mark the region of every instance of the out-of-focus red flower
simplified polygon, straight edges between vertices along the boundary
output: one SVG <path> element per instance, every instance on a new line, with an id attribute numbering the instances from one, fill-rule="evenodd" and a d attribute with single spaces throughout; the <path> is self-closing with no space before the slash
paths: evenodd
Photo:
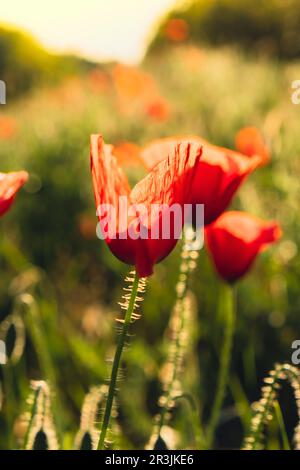
<path id="1" fill-rule="evenodd" d="M 174 42 L 181 42 L 185 41 L 188 37 L 189 33 L 189 27 L 188 23 L 184 20 L 180 18 L 176 18 L 168 20 L 165 26 L 164 31 L 165 36 L 170 40 Z"/>
<path id="2" fill-rule="evenodd" d="M 183 144 L 173 147 L 173 151 L 131 190 L 127 178 L 117 163 L 116 159 L 112 154 L 112 146 L 105 145 L 101 136 L 94 134 L 91 138 L 91 167 L 95 200 L 102 233 L 110 249 L 115 256 L 122 261 L 135 266 L 139 277 L 145 277 L 152 274 L 154 264 L 160 261 L 168 255 L 176 245 L 177 241 L 173 231 L 175 224 L 171 224 L 170 235 L 166 240 L 159 229 L 157 239 L 151 236 L 151 232 L 154 227 L 161 227 L 162 219 L 164 212 L 149 217 L 155 205 L 165 205 L 166 211 L 174 204 L 183 205 L 190 202 L 189 188 L 192 184 L 199 165 L 202 148 L 199 144 Z M 111 221 L 107 216 L 107 211 L 102 211 L 105 204 L 115 209 L 115 224 L 111 225 Z M 120 196 L 122 196 L 133 211 L 126 211 L 124 220 L 124 208 L 120 203 Z M 131 235 L 139 234 L 141 225 L 145 229 L 145 236 L 135 238 Z M 184 221 L 181 216 L 176 222 L 183 226 Z"/>
<path id="3" fill-rule="evenodd" d="M 155 120 L 162 121 L 163 121 L 167 120 L 170 114 L 170 107 L 168 103 L 165 99 L 161 97 L 157 97 L 152 101 L 147 104 L 145 108 L 146 114 L 146 115 Z"/>
<path id="4" fill-rule="evenodd" d="M 9 209 L 13 202 L 15 198 L 16 194 L 23 185 L 28 179 L 28 173 L 24 171 L 18 171 L 20 172 L 15 172 L 4 174 L 6 173 L 0 173 L 0 216 L 4 215 Z"/>
<path id="5" fill-rule="evenodd" d="M 175 137 L 157 140 L 142 149 L 141 155 L 147 167 L 151 168 L 169 153 L 174 151 L 174 147 L 180 142 L 185 145 L 189 142 L 203 146 L 203 154 L 190 190 L 191 197 L 194 204 L 204 204 L 205 225 L 210 224 L 227 208 L 236 192 L 241 184 L 250 173 L 259 165 L 260 157 L 256 156 L 250 159 L 243 155 L 234 151 L 224 148 L 215 146 L 196 136 L 185 136 L 181 137 Z"/>
<path id="6" fill-rule="evenodd" d="M 16 134 L 17 128 L 17 124 L 14 118 L 6 116 L 0 116 L 0 140 L 8 140 L 12 138 Z"/>
<path id="7" fill-rule="evenodd" d="M 112 71 L 112 75 L 116 91 L 120 99 L 128 101 L 130 100 L 139 99 L 143 100 L 156 95 L 157 91 L 156 84 L 153 78 L 147 73 L 142 71 L 135 67 L 127 66 L 121 64 L 117 64 Z"/>
<path id="8" fill-rule="evenodd" d="M 138 113 L 160 121 L 166 120 L 169 116 L 170 112 L 170 108 L 168 103 L 165 98 L 163 98 L 159 92 L 157 84 L 153 77 L 147 73 L 137 68 L 119 64 L 115 66 L 112 72 L 113 81 L 117 96 L 118 105 L 122 113 L 129 115 Z"/>
<path id="9" fill-rule="evenodd" d="M 144 168 L 144 163 L 141 157 L 141 148 L 137 145 L 131 142 L 123 142 L 113 147 L 113 153 L 117 160 L 119 166 L 143 166 Z"/>
<path id="10" fill-rule="evenodd" d="M 279 225 L 275 222 L 266 222 L 247 213 L 234 211 L 224 212 L 216 221 L 206 228 L 206 240 L 216 268 L 220 276 L 225 280 L 229 282 L 235 281 L 245 274 L 249 270 L 258 254 L 271 243 L 279 239 L 281 235 L 281 231 Z"/>
<path id="11" fill-rule="evenodd" d="M 99 93 L 101 94 L 105 92 L 109 89 L 110 83 L 108 75 L 102 70 L 100 69 L 95 69 L 88 73 L 87 77 L 88 83 L 90 87 L 93 92 L 98 94 Z"/>
<path id="12" fill-rule="evenodd" d="M 270 160 L 270 154 L 269 149 L 264 140 L 262 135 L 258 129 L 254 127 L 245 127 L 238 132 L 236 136 L 236 147 L 238 151 L 245 155 L 249 157 L 258 156 L 260 159 L 260 166 L 266 165 Z"/>

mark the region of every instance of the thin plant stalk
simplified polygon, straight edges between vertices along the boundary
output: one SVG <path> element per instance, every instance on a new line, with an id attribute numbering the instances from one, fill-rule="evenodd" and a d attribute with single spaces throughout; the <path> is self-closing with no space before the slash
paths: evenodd
<path id="1" fill-rule="evenodd" d="M 13 370 L 11 364 L 6 364 L 3 368 L 3 381 L 4 409 L 6 423 L 8 444 L 10 447 L 12 443 L 12 433 L 10 432 L 13 426 L 13 422 L 14 418 L 15 408 L 14 404 L 16 399 L 14 391 L 13 379 Z"/>
<path id="2" fill-rule="evenodd" d="M 51 355 L 49 353 L 49 349 L 47 346 L 47 339 L 36 301 L 30 294 L 22 294 L 18 300 L 19 304 L 27 308 L 26 325 L 38 356 L 39 361 L 43 376 L 50 385 L 52 390 L 54 391 L 53 398 L 51 402 L 52 411 L 54 416 L 55 425 L 57 429 L 57 434 L 60 446 L 62 442 L 62 412 L 59 397 L 59 390 L 57 386 L 57 376 Z"/>
<path id="3" fill-rule="evenodd" d="M 135 271 L 134 275 L 130 298 L 129 299 L 127 308 L 123 324 L 120 335 L 118 339 L 117 347 L 114 358 L 113 363 L 110 380 L 107 398 L 98 445 L 98 450 L 103 450 L 105 445 L 105 440 L 110 420 L 116 388 L 117 379 L 119 370 L 122 353 L 125 345 L 128 332 L 135 306 L 139 285 L 139 277 Z"/>
<path id="4" fill-rule="evenodd" d="M 15 333 L 15 339 L 12 347 L 7 356 L 5 352 L 5 363 L 2 369 L 3 377 L 3 394 L 5 419 L 7 428 L 8 444 L 12 445 L 13 441 L 13 436 L 11 432 L 12 426 L 15 419 L 15 414 L 17 411 L 15 405 L 16 399 L 16 383 L 22 388 L 20 381 L 22 380 L 22 373 L 17 373 L 21 371 L 18 367 L 23 360 L 23 355 L 25 344 L 25 327 L 22 318 L 16 313 L 12 313 L 4 319 L 0 325 L 0 337 L 4 343 L 7 343 L 10 329 L 13 328 Z"/>
<path id="5" fill-rule="evenodd" d="M 260 450 L 264 448 L 264 433 L 269 423 L 273 418 L 275 405 L 281 386 L 281 382 L 286 381 L 289 383 L 293 390 L 296 403 L 298 419 L 300 423 L 300 377 L 299 370 L 290 364 L 276 364 L 274 368 L 264 380 L 264 384 L 262 388 L 262 395 L 260 400 L 253 404 L 253 415 L 249 432 L 244 441 L 242 449 L 245 450 Z M 297 424 L 294 434 L 294 438 L 295 450 L 300 450 L 300 445 L 299 424 Z"/>
<path id="6" fill-rule="evenodd" d="M 222 312 L 225 323 L 224 339 L 222 349 L 220 352 L 220 361 L 219 372 L 217 382 L 217 387 L 211 414 L 207 430 L 207 443 L 210 448 L 213 443 L 214 435 L 219 420 L 220 414 L 224 399 L 228 382 L 234 333 L 235 323 L 235 294 L 233 286 L 222 282 L 220 296 L 220 308 Z"/>
<path id="7" fill-rule="evenodd" d="M 174 393 L 174 384 L 176 383 L 179 372 L 181 359 L 181 339 L 182 333 L 185 328 L 185 316 L 182 312 L 181 300 L 178 301 L 175 307 L 176 312 L 173 312 L 177 315 L 178 327 L 175 332 L 172 347 L 174 351 L 174 357 L 172 358 L 173 364 L 172 372 L 169 383 L 164 394 L 163 400 L 160 401 L 164 403 L 161 408 L 160 417 L 158 427 L 158 435 L 160 435 L 162 428 L 167 420 L 167 415 L 169 411 L 172 407 L 174 400 L 173 391 Z"/>
<path id="8" fill-rule="evenodd" d="M 32 391 L 28 399 L 28 404 L 31 405 L 30 409 L 26 415 L 28 418 L 27 430 L 24 441 L 24 450 L 45 450 L 58 450 L 59 448 L 56 431 L 53 420 L 53 416 L 51 402 L 51 393 L 49 385 L 44 381 L 32 381 L 31 384 Z M 44 435 L 43 442 L 39 442 L 39 436 Z"/>
<path id="9" fill-rule="evenodd" d="M 274 403 L 274 407 L 280 432 L 282 440 L 283 448 L 283 450 L 291 450 L 291 448 L 289 442 L 283 416 L 279 402 L 277 399 Z"/>
<path id="10" fill-rule="evenodd" d="M 37 388 L 34 395 L 32 407 L 30 414 L 30 417 L 27 430 L 25 435 L 23 447 L 24 450 L 27 450 L 29 439 L 32 429 L 34 421 L 35 416 L 37 412 L 38 403 L 39 397 L 41 391 L 41 387 L 37 387 Z"/>
<path id="11" fill-rule="evenodd" d="M 196 261 L 198 257 L 198 251 L 190 249 L 190 245 L 184 241 L 181 254 L 182 261 L 180 265 L 179 278 L 176 288 L 176 300 L 173 312 L 170 319 L 170 323 L 172 334 L 167 361 L 170 367 L 170 371 L 163 385 L 163 392 L 159 399 L 160 412 L 157 418 L 157 422 L 152 436 L 149 442 L 151 446 L 161 435 L 162 428 L 167 424 L 170 416 L 170 410 L 174 407 L 174 403 L 178 395 L 183 396 L 182 391 L 178 391 L 178 385 L 180 382 L 180 374 L 182 370 L 182 363 L 187 341 L 186 334 L 187 301 L 188 283 L 192 272 L 196 266 Z M 200 417 L 196 411 L 192 410 L 196 416 L 193 420 L 196 428 L 197 445 L 204 447 L 204 437 L 200 423 Z"/>

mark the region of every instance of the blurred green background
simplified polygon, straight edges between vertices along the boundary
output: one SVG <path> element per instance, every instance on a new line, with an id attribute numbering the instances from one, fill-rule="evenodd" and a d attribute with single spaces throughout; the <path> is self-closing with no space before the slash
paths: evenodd
<path id="1" fill-rule="evenodd" d="M 251 403 L 259 398 L 262 379 L 276 362 L 290 361 L 293 341 L 299 338 L 300 272 L 299 198 L 300 154 L 299 124 L 300 108 L 291 103 L 292 82 L 300 77 L 298 18 L 300 11 L 296 1 L 240 2 L 227 0 L 207 2 L 203 0 L 173 12 L 161 21 L 148 53 L 139 67 L 133 70 L 115 63 L 100 65 L 72 57 L 53 56 L 25 35 L 0 29 L 0 77 L 9 83 L 9 104 L 0 108 L 0 159 L 2 172 L 25 169 L 32 175 L 11 210 L 1 221 L 0 244 L 1 255 L 0 312 L 1 322 L 21 317 L 21 327 L 9 328 L 6 337 L 10 354 L 20 347 L 8 365 L 1 367 L 2 390 L 6 395 L 0 417 L 1 449 L 18 447 L 23 431 L 19 419 L 28 393 L 29 379 L 51 379 L 55 384 L 64 448 L 71 448 L 79 425 L 80 411 L 84 396 L 92 385 L 104 383 L 108 376 L 106 358 L 112 354 L 115 340 L 114 318 L 120 313 L 117 304 L 128 268 L 112 256 L 104 243 L 95 238 L 96 220 L 89 165 L 89 134 L 100 132 L 108 143 L 134 142 L 144 144 L 155 138 L 186 133 L 199 135 L 218 145 L 234 148 L 236 132 L 243 126 L 255 126 L 261 130 L 271 150 L 272 162 L 253 173 L 234 200 L 232 207 L 280 222 L 284 235 L 279 243 L 261 255 L 253 270 L 238 286 L 238 314 L 229 386 L 216 437 L 217 448 L 239 448 L 249 419 Z M 179 261 L 180 247 L 155 268 L 155 274 L 149 281 L 142 309 L 142 319 L 133 326 L 134 337 L 124 359 L 126 371 L 119 398 L 122 448 L 143 448 L 150 437 L 160 389 L 159 374 L 167 353 L 166 329 L 173 304 Z M 214 394 L 224 322 L 215 313 L 220 283 L 203 249 L 190 286 L 196 301 L 192 330 L 195 348 L 188 355 L 184 380 L 194 391 L 205 423 Z M 295 406 L 289 391 L 284 388 L 281 403 L 284 420 L 290 440 L 296 421 Z M 180 404 L 174 415 L 174 426 L 181 430 L 181 446 L 189 446 L 186 429 L 190 421 Z M 21 293 L 31 293 L 37 304 L 37 317 L 28 309 L 21 308 L 16 300 Z M 267 448 L 282 447 L 278 424 L 275 418 L 268 435 Z M 126 169 L 133 183 L 140 175 L 140 170 L 128 164 Z M 174 18 L 179 21 L 166 25 Z"/>

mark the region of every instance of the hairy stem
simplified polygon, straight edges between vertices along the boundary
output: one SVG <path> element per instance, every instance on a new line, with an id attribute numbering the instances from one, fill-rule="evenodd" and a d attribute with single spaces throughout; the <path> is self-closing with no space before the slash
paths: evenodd
<path id="1" fill-rule="evenodd" d="M 39 396 L 41 391 L 41 387 L 37 387 L 36 392 L 35 390 L 32 407 L 30 414 L 30 417 L 27 430 L 25 435 L 23 447 L 24 450 L 27 450 L 28 446 L 29 439 L 32 429 L 34 421 L 37 411 Z"/>
<path id="2" fill-rule="evenodd" d="M 187 336 L 188 304 L 187 298 L 188 284 L 189 279 L 192 272 L 196 266 L 196 261 L 198 256 L 198 252 L 190 249 L 184 242 L 181 255 L 182 260 L 179 273 L 179 279 L 176 288 L 176 300 L 173 312 L 170 319 L 171 339 L 169 347 L 169 352 L 167 362 L 169 369 L 167 376 L 164 380 L 163 384 L 163 392 L 159 399 L 160 412 L 157 418 L 157 423 L 150 441 L 152 446 L 153 442 L 160 437 L 163 426 L 166 425 L 170 417 L 170 411 L 174 406 L 174 402 L 178 396 L 182 396 L 182 391 L 177 389 L 180 383 L 180 376 L 182 369 L 183 357 L 186 349 L 186 345 L 188 340 Z M 200 428 L 200 417 L 196 416 L 193 423 L 198 424 L 196 432 L 197 436 L 197 441 L 200 441 L 199 435 L 203 443 L 203 434 Z M 192 410 L 194 414 L 198 413 L 194 410 Z"/>
<path id="3" fill-rule="evenodd" d="M 281 387 L 281 382 L 286 381 L 290 384 L 294 393 L 297 409 L 298 418 L 300 423 L 300 374 L 297 368 L 289 364 L 277 364 L 275 367 L 264 380 L 264 385 L 262 388 L 262 396 L 260 400 L 252 406 L 254 413 L 252 418 L 250 430 L 248 436 L 246 437 L 242 448 L 245 450 L 259 450 L 263 449 L 264 433 L 266 427 L 273 418 L 275 404 Z M 299 423 L 295 429 L 294 441 L 296 450 L 299 450 L 300 446 Z"/>
<path id="4" fill-rule="evenodd" d="M 207 430 L 207 443 L 210 448 L 213 443 L 214 435 L 219 419 L 220 414 L 226 391 L 228 381 L 233 340 L 235 321 L 235 311 L 234 290 L 232 286 L 224 283 L 222 285 L 220 297 L 220 304 L 225 322 L 225 328 L 223 346 L 220 355 L 220 364 L 217 382 L 217 389 Z"/>
<path id="5" fill-rule="evenodd" d="M 133 312 L 135 307 L 136 297 L 138 292 L 139 282 L 139 278 L 136 272 L 134 276 L 131 293 L 128 303 L 124 321 L 120 335 L 118 340 L 117 347 L 114 358 L 113 363 L 111 374 L 109 387 L 105 409 L 98 446 L 98 450 L 104 450 L 105 440 L 110 420 L 116 387 L 118 372 L 121 358 L 125 343 Z"/>
<path id="6" fill-rule="evenodd" d="M 43 377 L 49 384 L 54 392 L 53 400 L 51 402 L 52 412 L 54 416 L 55 425 L 57 429 L 57 434 L 60 445 L 62 444 L 62 415 L 61 404 L 59 399 L 60 393 L 57 384 L 57 375 L 51 354 L 49 354 L 49 348 L 47 344 L 47 338 L 44 326 L 36 300 L 29 294 L 22 294 L 18 299 L 19 305 L 27 309 L 26 316 L 26 325 L 37 354 Z"/>
<path id="7" fill-rule="evenodd" d="M 36 450 L 41 449 L 56 450 L 60 449 L 58 444 L 56 430 L 54 425 L 51 401 L 51 391 L 48 383 L 44 381 L 31 381 L 31 388 L 32 390 L 28 399 L 28 404 L 31 406 L 25 416 L 28 416 L 27 421 L 27 429 L 24 441 L 23 450 Z M 39 439 L 43 436 L 42 440 Z"/>

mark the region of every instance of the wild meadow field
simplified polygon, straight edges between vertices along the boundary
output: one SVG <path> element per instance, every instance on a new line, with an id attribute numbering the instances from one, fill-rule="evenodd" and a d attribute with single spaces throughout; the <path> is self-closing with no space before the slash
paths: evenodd
<path id="1" fill-rule="evenodd" d="M 0 338 L 6 342 L 8 361 L 1 369 L 0 445 L 2 449 L 29 448 L 95 448 L 99 434 L 101 417 L 99 411 L 104 405 L 111 365 L 117 339 L 115 318 L 121 318 L 124 312 L 120 308 L 124 279 L 132 269 L 120 261 L 96 235 L 97 221 L 90 170 L 89 143 L 91 134 L 102 134 L 105 143 L 116 145 L 118 160 L 133 185 L 147 173 L 136 157 L 139 147 L 164 137 L 198 136 L 217 146 L 235 149 L 237 132 L 244 127 L 256 127 L 264 138 L 270 154 L 270 162 L 252 172 L 233 198 L 230 209 L 245 211 L 265 220 L 275 220 L 281 227 L 282 237 L 260 254 L 251 268 L 235 285 L 236 309 L 232 345 L 228 339 L 227 303 L 222 296 L 223 284 L 214 267 L 206 245 L 190 263 L 191 271 L 182 306 L 186 311 L 185 323 L 181 325 L 175 305 L 180 297 L 179 272 L 182 267 L 182 240 L 166 259 L 155 265 L 153 275 L 148 279 L 140 309 L 141 318 L 130 326 L 130 337 L 121 360 L 122 365 L 108 438 L 110 447 L 118 449 L 143 449 L 147 447 L 236 449 L 254 444 L 269 449 L 287 449 L 299 446 L 299 430 L 295 441 L 295 428 L 299 422 L 299 377 L 296 365 L 276 370 L 266 387 L 260 409 L 251 405 L 262 397 L 263 380 L 277 364 L 291 364 L 292 343 L 300 337 L 300 236 L 299 232 L 300 168 L 299 106 L 293 105 L 291 83 L 299 77 L 300 63 L 250 56 L 231 48 L 210 49 L 191 46 L 179 46 L 148 56 L 139 67 L 131 68 L 118 64 L 107 64 L 79 76 L 74 75 L 55 85 L 40 87 L 0 108 L 0 152 L 1 172 L 26 170 L 30 176 L 10 210 L 1 220 L 0 245 Z M 153 435 L 165 402 L 159 398 L 163 391 L 168 404 L 159 440 Z M 260 427 L 253 438 L 253 415 L 262 413 Z M 233 265 L 241 253 L 232 251 L 231 256 Z M 277 378 L 282 385 L 280 393 L 275 394 Z"/>

